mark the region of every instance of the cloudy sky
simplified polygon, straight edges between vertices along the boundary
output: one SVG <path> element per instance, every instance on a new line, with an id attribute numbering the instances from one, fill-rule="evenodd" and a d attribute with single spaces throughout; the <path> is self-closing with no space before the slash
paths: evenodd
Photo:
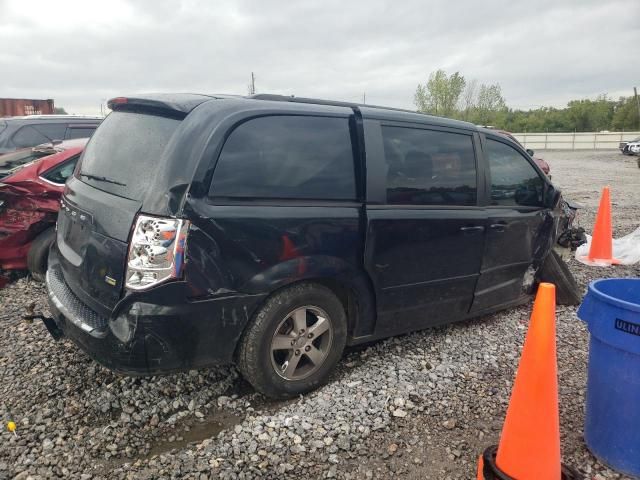
<path id="1" fill-rule="evenodd" d="M 0 0 L 0 97 L 51 98 L 71 113 L 99 113 L 101 102 L 114 96 L 139 92 L 246 93 L 251 71 L 256 73 L 256 91 L 359 101 L 366 92 L 366 102 L 412 109 L 416 85 L 425 81 L 430 72 L 440 68 L 488 83 L 499 82 L 509 106 L 526 109 L 544 105 L 563 106 L 570 99 L 592 97 L 605 93 L 611 96 L 630 95 L 634 84 L 640 87 L 638 48 L 640 44 L 640 0 L 530 0 L 526 1 L 420 0 L 225 1 L 221 0 Z"/>

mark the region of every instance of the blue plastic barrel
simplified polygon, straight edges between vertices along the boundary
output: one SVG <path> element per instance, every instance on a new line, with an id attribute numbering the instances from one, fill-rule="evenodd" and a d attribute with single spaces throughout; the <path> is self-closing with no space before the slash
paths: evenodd
<path id="1" fill-rule="evenodd" d="M 634 278 L 599 279 L 591 283 L 577 315 L 589 325 L 590 341 L 585 421 L 585 441 L 591 452 L 602 462 L 622 473 L 640 478 L 640 279 Z"/>

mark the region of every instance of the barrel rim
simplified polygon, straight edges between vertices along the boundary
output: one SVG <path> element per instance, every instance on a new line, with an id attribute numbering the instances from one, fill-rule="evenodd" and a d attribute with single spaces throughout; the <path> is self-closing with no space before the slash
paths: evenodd
<path id="1" fill-rule="evenodd" d="M 592 281 L 589 285 L 589 291 L 603 301 L 617 307 L 636 312 L 640 312 L 640 304 L 633 303 L 607 294 L 597 288 L 600 283 L 607 283 L 613 281 L 617 281 L 634 282 L 638 283 L 638 288 L 640 288 L 640 278 L 606 278 Z"/>

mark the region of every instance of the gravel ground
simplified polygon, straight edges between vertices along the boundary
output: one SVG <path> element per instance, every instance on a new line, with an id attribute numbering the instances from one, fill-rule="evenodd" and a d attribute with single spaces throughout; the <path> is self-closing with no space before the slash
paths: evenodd
<path id="1" fill-rule="evenodd" d="M 470 321 L 398 337 L 348 352 L 331 381 L 326 387 L 291 402 L 270 402 L 252 391 L 231 367 L 169 376 L 138 379 L 119 377 L 92 362 L 69 341 L 53 342 L 42 324 L 19 319 L 29 305 L 46 312 L 44 288 L 23 278 L 0 292 L 0 419 L 17 421 L 17 437 L 5 431 L 0 434 L 0 479 L 53 477 L 133 479 L 158 478 L 234 479 L 265 478 L 373 478 L 474 479 L 477 455 L 486 447 L 497 442 L 530 312 L 530 305 Z M 614 236 L 626 235 L 637 227 L 640 196 L 640 172 L 634 159 L 615 152 L 540 152 L 551 165 L 554 180 L 569 197 L 584 205 L 578 221 L 590 231 L 602 185 L 612 185 Z M 591 479 L 624 478 L 597 462 L 585 448 L 582 437 L 588 334 L 571 306 L 557 308 L 562 444 L 564 460 Z M 614 276 L 640 276 L 640 266 L 591 269 L 572 260 L 568 264 L 583 287 L 594 278 Z"/>

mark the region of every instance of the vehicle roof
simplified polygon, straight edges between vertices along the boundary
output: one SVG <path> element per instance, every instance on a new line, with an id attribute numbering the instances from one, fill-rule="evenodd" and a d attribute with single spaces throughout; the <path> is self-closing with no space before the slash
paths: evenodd
<path id="1" fill-rule="evenodd" d="M 477 130 L 481 133 L 488 134 L 508 139 L 514 141 L 514 140 L 519 143 L 515 137 L 511 132 L 504 130 L 494 128 L 478 126 Z"/>
<path id="2" fill-rule="evenodd" d="M 109 100 L 109 107 L 115 110 L 124 110 L 131 107 L 136 106 L 175 111 L 185 115 L 199 105 L 205 102 L 218 100 L 237 101 L 239 107 L 245 108 L 251 103 L 263 106 L 268 104 L 271 109 L 290 109 L 294 103 L 297 109 L 312 111 L 326 111 L 333 107 L 344 107 L 360 110 L 365 117 L 395 120 L 422 122 L 427 121 L 434 124 L 475 130 L 479 130 L 477 126 L 467 122 L 429 115 L 410 110 L 349 102 L 270 94 L 260 94 L 248 96 L 217 94 L 202 94 L 179 93 L 175 94 L 148 94 L 119 97 Z M 119 99 L 123 103 L 118 103 Z"/>
<path id="3" fill-rule="evenodd" d="M 43 121 L 62 122 L 80 122 L 95 123 L 95 121 L 102 121 L 104 117 L 96 116 L 70 115 L 30 115 L 26 116 L 17 116 L 0 118 L 0 121 L 17 122 Z"/>

